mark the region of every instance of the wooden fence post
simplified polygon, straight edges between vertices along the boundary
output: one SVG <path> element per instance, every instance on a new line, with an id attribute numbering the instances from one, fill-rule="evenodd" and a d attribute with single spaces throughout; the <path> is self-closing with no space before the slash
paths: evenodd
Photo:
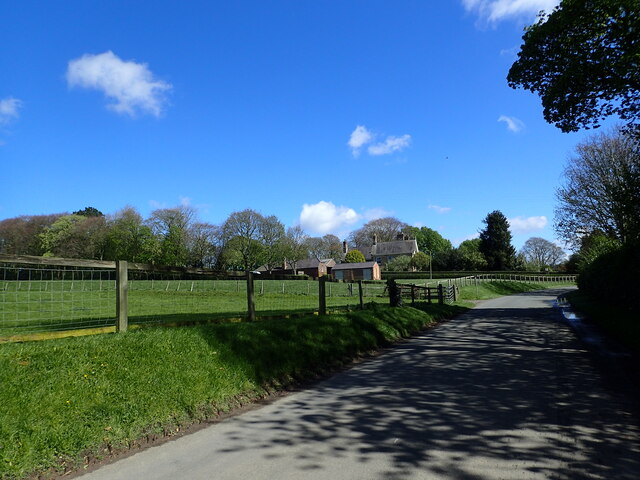
<path id="1" fill-rule="evenodd" d="M 415 305 L 415 286 L 413 283 L 411 286 L 411 304 L 413 308 Z"/>
<path id="2" fill-rule="evenodd" d="M 442 284 L 438 284 L 438 303 L 440 304 L 444 304 L 444 295 L 443 286 Z"/>
<path id="3" fill-rule="evenodd" d="M 318 283 L 319 289 L 319 315 L 326 315 L 326 276 L 321 276 Z"/>
<path id="4" fill-rule="evenodd" d="M 359 293 L 359 297 L 360 309 L 362 310 L 364 309 L 363 294 L 363 285 L 362 280 L 358 280 Z"/>
<path id="5" fill-rule="evenodd" d="M 250 270 L 246 273 L 247 285 L 247 294 L 248 316 L 248 321 L 252 322 L 256 320 L 255 304 L 254 297 L 254 281 L 253 274 Z"/>
<path id="6" fill-rule="evenodd" d="M 116 261 L 116 332 L 126 332 L 128 328 L 128 274 L 127 261 Z"/>

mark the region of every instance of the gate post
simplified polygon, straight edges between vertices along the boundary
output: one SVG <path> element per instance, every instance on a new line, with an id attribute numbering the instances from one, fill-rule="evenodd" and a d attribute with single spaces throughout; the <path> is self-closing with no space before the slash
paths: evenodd
<path id="1" fill-rule="evenodd" d="M 247 294 L 248 316 L 248 321 L 252 322 L 256 320 L 255 304 L 254 297 L 254 282 L 253 275 L 254 275 L 251 271 L 247 271 L 246 276 L 247 274 Z"/>
<path id="2" fill-rule="evenodd" d="M 322 276 L 318 278 L 319 294 L 319 315 L 326 315 L 326 276 Z"/>
<path id="3" fill-rule="evenodd" d="M 128 274 L 127 261 L 122 261 L 118 260 L 116 263 L 116 320 L 115 325 L 117 333 L 126 332 L 128 328 Z"/>

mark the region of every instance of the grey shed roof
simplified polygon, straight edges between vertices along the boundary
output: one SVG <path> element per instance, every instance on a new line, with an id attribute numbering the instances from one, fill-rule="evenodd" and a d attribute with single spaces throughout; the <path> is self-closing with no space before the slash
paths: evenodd
<path id="1" fill-rule="evenodd" d="M 374 260 L 369 262 L 353 263 L 344 263 L 338 264 L 333 267 L 333 271 L 340 270 L 360 269 L 371 268 L 377 263 Z"/>

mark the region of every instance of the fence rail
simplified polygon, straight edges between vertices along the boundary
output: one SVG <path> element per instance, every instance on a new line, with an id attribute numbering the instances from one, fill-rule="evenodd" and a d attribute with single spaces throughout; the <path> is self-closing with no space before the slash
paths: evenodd
<path id="1" fill-rule="evenodd" d="M 178 324 L 188 322 L 227 321 L 231 319 L 251 319 L 317 312 L 321 314 L 337 310 L 361 308 L 371 302 L 388 303 L 390 293 L 385 282 L 360 282 L 354 283 L 332 282 L 323 277 L 319 280 L 277 280 L 259 275 L 249 275 L 242 272 L 223 272 L 205 269 L 158 267 L 133 263 L 4 255 L 0 253 L 0 340 L 17 339 L 39 332 L 52 332 L 82 329 L 125 330 L 131 325 L 156 324 Z M 508 280 L 531 281 L 573 281 L 575 276 L 552 277 L 506 274 L 483 274 L 439 281 L 444 285 L 409 285 L 398 281 L 402 296 L 413 301 L 449 302 L 456 300 L 457 288 L 479 282 Z"/>
<path id="2" fill-rule="evenodd" d="M 388 302 L 384 284 L 342 283 L 295 280 L 274 280 L 251 275 L 251 282 L 245 273 L 231 273 L 200 269 L 156 268 L 123 262 L 105 262 L 51 258 L 0 255 L 0 340 L 17 339 L 39 332 L 50 332 L 94 328 L 124 331 L 131 325 L 152 324 L 178 324 L 187 322 L 222 321 L 280 316 L 358 308 L 366 302 Z"/>

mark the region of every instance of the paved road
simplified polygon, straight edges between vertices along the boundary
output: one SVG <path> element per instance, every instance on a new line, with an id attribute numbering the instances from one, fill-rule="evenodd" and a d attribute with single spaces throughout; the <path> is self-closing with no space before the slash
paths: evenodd
<path id="1" fill-rule="evenodd" d="M 551 305 L 559 290 L 487 300 L 468 313 L 390 351 L 304 391 L 282 398 L 274 403 L 168 443 L 154 447 L 83 476 L 82 480 L 195 479 L 446 479 L 450 480 L 493 479 L 640 479 L 640 427 L 631 401 L 605 384 L 582 347 Z"/>

